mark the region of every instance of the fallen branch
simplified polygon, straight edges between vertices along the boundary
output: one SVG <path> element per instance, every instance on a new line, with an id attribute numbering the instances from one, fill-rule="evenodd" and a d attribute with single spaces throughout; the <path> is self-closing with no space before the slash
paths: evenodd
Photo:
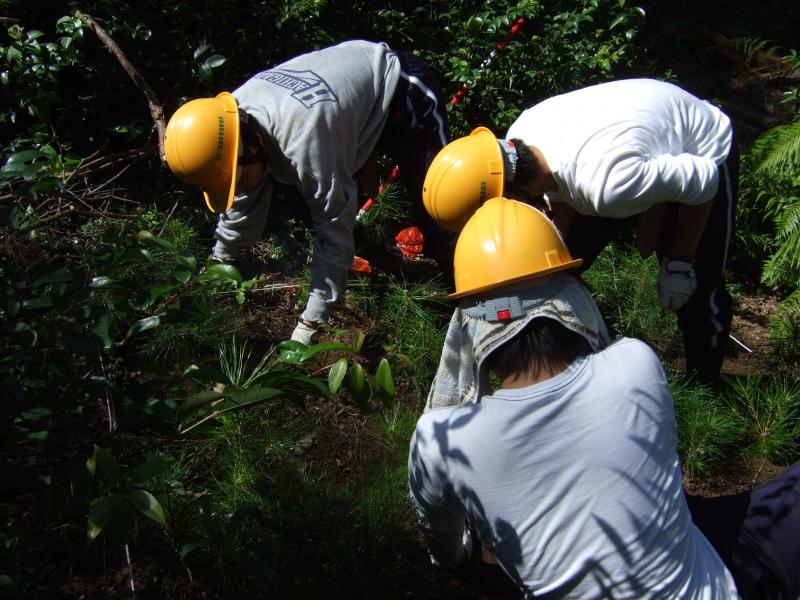
<path id="1" fill-rule="evenodd" d="M 81 11 L 75 11 L 75 16 L 86 22 L 105 46 L 117 59 L 120 64 L 139 89 L 143 92 L 147 100 L 151 116 L 156 127 L 158 138 L 159 156 L 164 157 L 164 139 L 166 127 L 163 108 L 151 86 L 129 61 L 122 50 L 99 24 L 89 15 Z"/>

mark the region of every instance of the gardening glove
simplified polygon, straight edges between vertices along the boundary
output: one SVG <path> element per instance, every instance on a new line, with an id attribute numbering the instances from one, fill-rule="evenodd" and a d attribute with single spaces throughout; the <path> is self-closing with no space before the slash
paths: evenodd
<path id="1" fill-rule="evenodd" d="M 678 310 L 686 304 L 696 289 L 697 285 L 696 276 L 693 264 L 694 258 L 678 258 L 664 257 L 658 277 L 657 290 L 662 307 L 674 310 Z"/>
<path id="2" fill-rule="evenodd" d="M 308 346 L 318 342 L 322 335 L 322 332 L 319 325 L 308 324 L 312 322 L 300 320 L 291 335 L 291 340 L 300 342 Z"/>

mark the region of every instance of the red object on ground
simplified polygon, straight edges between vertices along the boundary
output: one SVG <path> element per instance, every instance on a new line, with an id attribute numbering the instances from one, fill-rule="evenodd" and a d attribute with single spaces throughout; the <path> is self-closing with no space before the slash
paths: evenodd
<path id="1" fill-rule="evenodd" d="M 424 237 L 421 231 L 416 227 L 409 227 L 400 231 L 395 238 L 397 245 L 405 258 L 412 259 L 418 258 L 421 256 L 424 243 Z"/>
<path id="2" fill-rule="evenodd" d="M 352 271 L 364 273 L 371 273 L 372 269 L 370 264 L 367 260 L 357 256 L 354 256 L 353 263 L 351 267 Z"/>

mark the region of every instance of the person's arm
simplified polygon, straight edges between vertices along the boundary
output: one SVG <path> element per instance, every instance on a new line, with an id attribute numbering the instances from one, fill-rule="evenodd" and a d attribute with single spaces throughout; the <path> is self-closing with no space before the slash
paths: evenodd
<path id="1" fill-rule="evenodd" d="M 548 201 L 548 204 L 553 215 L 553 221 L 560 232 L 562 236 L 566 236 L 568 233 L 575 216 L 576 212 L 571 206 L 565 202 L 559 201 Z"/>
<path id="2" fill-rule="evenodd" d="M 315 229 L 315 237 L 311 271 L 311 281 L 309 299 L 300 319 L 313 323 L 326 323 L 333 308 L 340 299 L 344 291 L 354 255 L 353 231 L 357 209 L 355 183 L 352 178 L 345 177 L 343 181 L 333 177 L 326 188 L 317 190 L 309 204 Z"/>
<path id="3" fill-rule="evenodd" d="M 683 204 L 679 206 L 677 222 L 673 239 L 670 246 L 662 260 L 657 283 L 657 291 L 660 303 L 665 308 L 677 310 L 683 307 L 693 295 L 697 286 L 697 282 L 694 264 L 698 244 L 708 219 L 712 202 L 708 201 L 703 204 L 695 205 L 689 205 Z"/>
<path id="4" fill-rule="evenodd" d="M 222 260 L 231 260 L 236 258 L 241 250 L 254 244 L 260 237 L 265 226 L 270 207 L 272 192 L 272 182 L 266 175 L 259 184 L 247 193 L 235 195 L 231 209 L 219 216 L 213 237 L 216 241 L 212 251 L 212 257 Z"/>
<path id="5" fill-rule="evenodd" d="M 674 237 L 671 245 L 667 252 L 668 257 L 679 257 L 692 258 L 696 256 L 697 247 L 710 214 L 712 201 L 708 201 L 702 204 L 694 205 L 680 204 L 678 211 L 678 218 Z"/>
<path id="6" fill-rule="evenodd" d="M 411 441 L 408 465 L 410 497 L 419 527 L 424 536 L 431 555 L 438 565 L 447 568 L 456 566 L 468 558 L 464 543 L 465 523 L 465 516 L 451 496 L 451 486 L 446 473 L 446 467 L 443 457 L 435 451 L 439 446 L 436 442 L 431 429 L 432 421 L 422 416 Z"/>

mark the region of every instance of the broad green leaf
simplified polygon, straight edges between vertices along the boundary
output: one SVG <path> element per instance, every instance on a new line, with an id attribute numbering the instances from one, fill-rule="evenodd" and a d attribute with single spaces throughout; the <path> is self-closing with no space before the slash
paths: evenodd
<path id="1" fill-rule="evenodd" d="M 172 465 L 175 461 L 174 457 L 167 455 L 157 455 L 147 459 L 134 470 L 130 478 L 131 483 L 138 484 L 145 482 L 162 473 Z"/>
<path id="2" fill-rule="evenodd" d="M 53 305 L 52 297 L 48 294 L 43 296 L 42 296 L 25 300 L 21 303 L 22 308 L 26 310 L 38 310 L 42 309 L 51 308 Z"/>
<path id="3" fill-rule="evenodd" d="M 362 330 L 358 329 L 355 333 L 353 341 L 351 345 L 352 347 L 352 352 L 356 353 L 360 351 L 366 338 L 365 334 Z"/>
<path id="4" fill-rule="evenodd" d="M 627 15 L 623 14 L 614 19 L 610 25 L 609 26 L 609 30 L 612 30 L 620 24 L 626 21 L 627 19 Z"/>
<path id="5" fill-rule="evenodd" d="M 136 286 L 127 281 L 106 276 L 94 277 L 87 286 L 91 289 L 130 289 Z"/>
<path id="6" fill-rule="evenodd" d="M 278 348 L 281 360 L 287 364 L 299 364 L 307 360 L 305 350 L 307 350 L 307 346 L 298 341 L 292 340 L 286 340 L 279 344 Z"/>
<path id="7" fill-rule="evenodd" d="M 193 56 L 194 60 L 198 60 L 201 56 L 211 48 L 210 44 L 203 42 L 194 50 Z"/>
<path id="8" fill-rule="evenodd" d="M 166 528 L 168 527 L 164 510 L 156 498 L 151 494 L 144 490 L 135 490 L 129 493 L 129 498 L 135 508 L 154 521 Z"/>
<path id="9" fill-rule="evenodd" d="M 223 412 L 227 412 L 231 410 L 241 408 L 262 402 L 266 400 L 280 396 L 285 395 L 284 390 L 266 387 L 257 387 L 248 389 L 241 391 L 237 391 L 230 395 L 230 400 L 225 402 L 225 408 Z"/>
<path id="10" fill-rule="evenodd" d="M 132 246 L 127 249 L 124 254 L 124 258 L 138 262 L 145 262 L 149 264 L 155 264 L 156 260 L 152 253 L 148 249 L 137 246 Z"/>
<path id="11" fill-rule="evenodd" d="M 380 362 L 375 375 L 375 381 L 379 389 L 379 395 L 384 404 L 388 403 L 394 398 L 396 390 L 392 375 L 391 368 L 387 359 L 383 358 Z"/>
<path id="12" fill-rule="evenodd" d="M 299 387 L 305 389 L 299 390 L 305 393 L 317 392 L 320 396 L 328 396 L 330 392 L 328 385 L 322 380 L 318 378 L 295 373 L 286 379 L 286 386 L 294 388 Z"/>
<path id="13" fill-rule="evenodd" d="M 192 271 L 188 269 L 181 267 L 176 267 L 173 272 L 173 277 L 182 283 L 188 282 L 192 275 Z"/>
<path id="14" fill-rule="evenodd" d="M 257 377 L 254 382 L 261 386 L 267 386 L 274 387 L 286 390 L 294 390 L 304 393 L 317 393 L 322 396 L 328 396 L 330 392 L 327 382 L 317 377 L 309 376 L 298 372 L 294 370 L 278 369 L 274 369 Z"/>
<path id="15" fill-rule="evenodd" d="M 209 390 L 198 393 L 188 397 L 181 405 L 178 409 L 177 414 L 177 418 L 179 422 L 183 421 L 190 415 L 213 402 L 222 398 L 226 397 L 226 394 Z"/>
<path id="16" fill-rule="evenodd" d="M 302 350 L 303 362 L 304 362 L 312 358 L 317 354 L 321 352 L 332 352 L 336 351 L 349 353 L 354 351 L 352 345 L 338 342 L 327 342 L 320 344 L 316 344 L 306 347 Z"/>
<path id="17" fill-rule="evenodd" d="M 91 333 L 97 336 L 102 342 L 102 347 L 109 350 L 113 345 L 113 339 L 111 333 L 111 329 L 113 322 L 113 316 L 110 310 L 104 310 L 98 318 L 91 330 Z"/>
<path id="18" fill-rule="evenodd" d="M 114 456 L 107 450 L 95 444 L 94 447 L 94 458 L 97 465 L 106 476 L 114 483 L 120 483 L 123 479 L 122 469 Z"/>
<path id="19" fill-rule="evenodd" d="M 227 59 L 221 55 L 213 55 L 205 60 L 203 64 L 213 69 L 218 67 L 225 63 Z"/>
<path id="20" fill-rule="evenodd" d="M 177 262 L 189 270 L 194 271 L 197 267 L 197 260 L 194 255 L 188 252 L 181 252 L 177 257 Z"/>
<path id="21" fill-rule="evenodd" d="M 204 273 L 198 278 L 203 281 L 214 279 L 227 279 L 241 283 L 243 279 L 238 269 L 232 265 L 219 263 L 214 263 L 207 265 Z"/>
<path id="22" fill-rule="evenodd" d="M 177 288 L 177 285 L 169 284 L 158 284 L 147 288 L 144 291 L 143 298 L 139 304 L 140 308 L 145 309 L 153 305 L 157 301 Z"/>
<path id="23" fill-rule="evenodd" d="M 5 163 L 8 167 L 8 165 L 22 164 L 39 158 L 43 158 L 47 156 L 44 152 L 37 150 L 25 150 L 12 154 Z"/>
<path id="24" fill-rule="evenodd" d="M 124 545 L 128 543 L 133 539 L 135 531 L 135 517 L 132 506 L 127 501 L 121 500 L 112 507 L 105 530 L 108 540 L 113 543 L 119 545 Z"/>
<path id="25" fill-rule="evenodd" d="M 72 456 L 66 459 L 65 469 L 69 483 L 69 493 L 73 502 L 82 505 L 95 497 L 97 492 L 97 486 L 95 481 L 94 474 L 89 468 L 88 462 L 76 456 Z M 94 465 L 93 459 L 91 464 Z"/>
<path id="26" fill-rule="evenodd" d="M 138 232 L 137 237 L 141 244 L 155 245 L 167 250 L 174 251 L 175 247 L 173 243 L 156 236 L 150 232 L 142 230 Z"/>
<path id="27" fill-rule="evenodd" d="M 62 266 L 49 272 L 38 275 L 31 283 L 31 287 L 35 287 L 60 282 L 69 282 L 73 281 L 73 275 L 66 266 Z"/>
<path id="28" fill-rule="evenodd" d="M 36 330 L 26 323 L 16 322 L 11 331 L 11 337 L 13 341 L 21 346 L 28 348 L 32 348 L 37 344 L 38 338 L 38 334 Z"/>
<path id="29" fill-rule="evenodd" d="M 371 391 L 366 378 L 365 372 L 362 366 L 356 362 L 352 366 L 344 381 L 346 387 L 350 393 L 358 407 L 365 412 L 368 410 L 368 403 L 371 396 Z"/>
<path id="30" fill-rule="evenodd" d="M 129 328 L 125 338 L 129 338 L 139 333 L 152 329 L 161 325 L 162 319 L 160 315 L 156 315 L 139 320 Z"/>
<path id="31" fill-rule="evenodd" d="M 348 364 L 346 359 L 341 358 L 330 368 L 328 375 L 328 380 L 329 390 L 331 394 L 336 394 L 339 390 L 346 374 Z"/>
<path id="32" fill-rule="evenodd" d="M 103 499 L 93 508 L 88 517 L 87 530 L 88 541 L 90 542 L 96 538 L 103 530 L 108 522 L 112 510 L 117 503 L 121 501 L 120 497 L 115 495 Z"/>
<path id="33" fill-rule="evenodd" d="M 2 299 L 2 306 L 9 317 L 14 318 L 20 310 L 21 304 L 17 295 L 9 286 L 4 289 L 4 295 Z"/>

